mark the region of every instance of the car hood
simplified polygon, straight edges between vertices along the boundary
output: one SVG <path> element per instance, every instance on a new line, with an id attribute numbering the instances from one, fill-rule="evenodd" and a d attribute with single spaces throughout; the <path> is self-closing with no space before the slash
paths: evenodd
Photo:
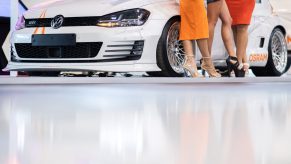
<path id="1" fill-rule="evenodd" d="M 128 9 L 133 8 L 137 8 L 154 3 L 168 1 L 174 1 L 172 0 L 53 0 L 33 6 L 33 7 L 24 14 L 25 18 L 38 18 L 40 17 L 51 18 L 57 15 L 62 15 L 65 17 L 72 17 L 93 16 L 99 16 L 114 12 Z"/>
<path id="2" fill-rule="evenodd" d="M 282 24 L 285 28 L 287 32 L 287 39 L 289 46 L 289 50 L 291 50 L 291 10 L 290 12 L 291 5 L 291 1 L 289 0 L 270 0 L 271 6 L 272 4 L 273 12 L 274 14 L 278 15 L 280 19 Z"/>

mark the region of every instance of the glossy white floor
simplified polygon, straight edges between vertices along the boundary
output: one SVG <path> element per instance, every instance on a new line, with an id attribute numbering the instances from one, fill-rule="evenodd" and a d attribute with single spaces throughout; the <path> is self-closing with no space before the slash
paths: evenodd
<path id="1" fill-rule="evenodd" d="M 0 164 L 126 164 L 231 164 L 291 164 L 291 78 L 275 78 L 217 79 L 198 80 L 180 79 L 156 79 L 152 78 L 140 79 L 58 78 L 36 78 L 30 81 L 31 78 L 0 78 L 0 131 Z M 7 85 L 15 82 L 17 85 Z M 19 84 L 29 83 L 29 85 L 19 85 Z"/>

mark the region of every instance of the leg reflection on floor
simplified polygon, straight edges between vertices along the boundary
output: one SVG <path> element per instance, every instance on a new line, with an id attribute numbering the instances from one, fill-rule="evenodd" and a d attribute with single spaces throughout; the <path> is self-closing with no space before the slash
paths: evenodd
<path id="1" fill-rule="evenodd" d="M 280 84 L 243 84 L 177 85 L 136 85 L 132 84 L 114 85 L 57 85 L 39 86 L 35 85 L 25 86 L 0 86 L 0 164 L 59 164 L 63 163 L 70 164 L 116 163 L 129 164 L 133 163 L 144 164 L 205 164 L 250 164 L 254 163 L 265 164 L 291 164 L 291 85 L 286 83 Z"/>

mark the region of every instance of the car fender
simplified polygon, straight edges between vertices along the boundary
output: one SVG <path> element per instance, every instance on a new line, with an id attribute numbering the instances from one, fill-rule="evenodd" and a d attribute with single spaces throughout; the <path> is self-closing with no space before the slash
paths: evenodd
<path id="1" fill-rule="evenodd" d="M 286 31 L 282 23 L 277 15 L 271 14 L 267 16 L 254 15 L 253 18 L 252 23 L 249 29 L 249 40 L 247 52 L 248 59 L 250 62 L 251 66 L 255 66 L 262 67 L 266 66 L 268 59 L 268 54 L 269 42 L 271 35 L 271 34 L 275 28 L 280 28 L 284 32 Z M 264 42 L 263 47 L 259 47 L 261 46 L 261 39 L 264 39 Z"/>

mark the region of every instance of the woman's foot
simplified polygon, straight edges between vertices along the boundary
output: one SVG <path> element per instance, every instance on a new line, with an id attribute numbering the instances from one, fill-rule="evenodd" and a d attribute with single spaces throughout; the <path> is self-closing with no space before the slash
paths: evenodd
<path id="1" fill-rule="evenodd" d="M 184 69 L 186 76 L 191 77 L 202 77 L 199 73 L 194 59 L 194 55 L 185 55 L 185 61 L 183 65 L 183 69 Z"/>
<path id="2" fill-rule="evenodd" d="M 243 63 L 243 67 L 244 71 L 248 72 L 246 71 L 248 71 L 250 66 L 249 63 Z"/>
<path id="3" fill-rule="evenodd" d="M 234 72 L 236 77 L 245 77 L 246 70 L 244 69 L 248 67 L 243 66 L 245 65 L 243 64 L 241 64 L 239 63 L 237 58 L 233 56 L 229 56 L 226 60 L 227 66 L 228 66 L 229 74 L 230 75 L 233 70 Z"/>
<path id="4" fill-rule="evenodd" d="M 249 70 L 250 66 L 249 63 L 243 63 L 243 68 L 245 72 L 246 75 L 245 76 L 249 74 Z"/>
<path id="5" fill-rule="evenodd" d="M 221 74 L 220 74 L 216 71 L 212 61 L 211 57 L 203 57 L 201 61 L 201 68 L 207 72 L 210 77 L 221 77 Z"/>

